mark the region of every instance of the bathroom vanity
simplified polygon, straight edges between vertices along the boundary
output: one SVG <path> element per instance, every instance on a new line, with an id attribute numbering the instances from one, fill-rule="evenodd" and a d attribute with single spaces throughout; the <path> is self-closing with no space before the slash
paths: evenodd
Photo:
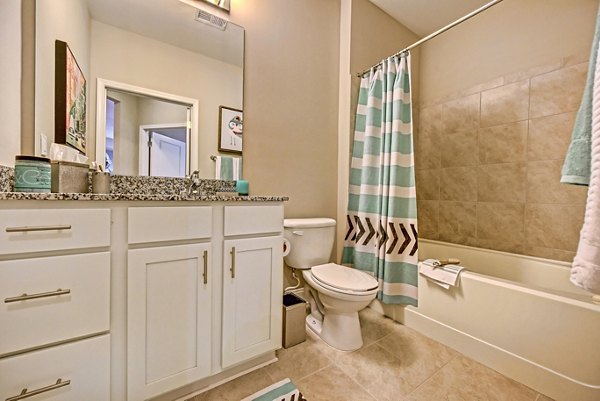
<path id="1" fill-rule="evenodd" d="M 282 242 L 284 197 L 252 197 L 236 198 L 202 197 L 192 200 L 161 200 L 160 196 L 69 194 L 34 194 L 0 193 L 0 399 L 19 400 L 33 392 L 56 394 L 49 399 L 115 401 L 172 400 L 209 387 L 276 360 L 274 350 L 281 348 Z"/>

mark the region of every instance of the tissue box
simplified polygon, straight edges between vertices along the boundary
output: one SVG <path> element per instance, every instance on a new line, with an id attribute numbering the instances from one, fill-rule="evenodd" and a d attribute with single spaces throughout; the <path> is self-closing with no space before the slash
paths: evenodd
<path id="1" fill-rule="evenodd" d="M 51 192 L 56 193 L 89 193 L 89 183 L 88 174 L 89 168 L 88 164 L 63 161 L 52 161 L 51 166 Z"/>

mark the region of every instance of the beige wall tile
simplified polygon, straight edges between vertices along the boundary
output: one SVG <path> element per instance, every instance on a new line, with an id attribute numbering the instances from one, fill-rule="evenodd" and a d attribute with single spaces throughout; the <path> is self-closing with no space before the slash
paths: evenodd
<path id="1" fill-rule="evenodd" d="M 514 162 L 524 161 L 526 152 L 527 145 L 528 121 L 518 122 L 479 129 L 479 162 L 483 164 Z"/>
<path id="2" fill-rule="evenodd" d="M 439 201 L 433 201 L 423 200 L 417 202 L 418 226 L 418 234 L 420 238 L 434 239 L 439 239 L 438 225 Z"/>
<path id="3" fill-rule="evenodd" d="M 524 250 L 524 244 L 511 240 L 507 241 L 484 239 L 477 239 L 475 246 L 481 248 L 488 249 L 510 253 L 523 254 Z"/>
<path id="4" fill-rule="evenodd" d="M 568 205 L 536 204 L 532 203 L 527 205 L 525 215 L 525 229 L 526 245 L 529 247 L 543 247 L 575 252 L 579 239 L 579 233 L 582 225 L 585 205 Z"/>
<path id="5" fill-rule="evenodd" d="M 492 89 L 481 93 L 481 127 L 486 127 L 524 120 L 528 118 L 529 98 L 529 80 L 522 81 Z"/>
<path id="6" fill-rule="evenodd" d="M 527 203 L 574 203 L 585 204 L 587 197 L 587 193 L 588 187 L 575 185 L 564 184 L 560 183 L 561 171 L 564 160 L 548 160 L 544 161 L 535 161 L 527 163 Z"/>
<path id="7" fill-rule="evenodd" d="M 421 108 L 418 115 L 419 121 L 418 125 L 419 129 L 415 139 L 415 159 L 416 169 L 432 169 L 441 167 L 441 126 L 441 116 L 442 110 L 441 105 Z"/>
<path id="8" fill-rule="evenodd" d="M 526 196 L 525 184 L 526 182 L 526 163 L 503 163 L 499 164 L 482 165 L 477 168 L 478 190 L 478 202 L 525 202 Z"/>
<path id="9" fill-rule="evenodd" d="M 444 134 L 477 129 L 479 125 L 480 97 L 479 93 L 455 99 L 442 104 L 442 129 Z"/>
<path id="10" fill-rule="evenodd" d="M 465 201 L 477 201 L 477 171 L 475 167 L 452 167 L 442 169 L 442 174 L 440 184 L 440 200 Z"/>
<path id="11" fill-rule="evenodd" d="M 573 111 L 577 110 L 580 104 L 587 74 L 587 63 L 581 63 L 576 65 L 538 76 L 531 79 L 531 97 L 530 114 L 531 118 L 551 115 Z"/>
<path id="12" fill-rule="evenodd" d="M 475 240 L 477 232 L 477 207 L 475 202 L 458 202 L 440 201 L 439 222 L 439 240 L 467 245 L 475 245 Z"/>
<path id="13" fill-rule="evenodd" d="M 529 123 L 529 131 L 527 151 L 527 159 L 530 161 L 538 160 L 563 159 L 565 156 L 571 141 L 572 132 L 576 116 L 576 112 L 570 112 L 533 119 Z"/>
<path id="14" fill-rule="evenodd" d="M 540 247 L 529 246 L 525 246 L 524 254 L 553 260 L 557 260 L 569 262 L 572 262 L 576 252 L 548 248 Z"/>
<path id="15" fill-rule="evenodd" d="M 499 244 L 517 246 L 522 244 L 524 239 L 524 213 L 525 205 L 522 203 L 489 203 L 479 202 L 477 205 L 477 233 L 478 241 L 485 240 L 495 241 Z"/>
<path id="16" fill-rule="evenodd" d="M 442 152 L 442 167 L 447 167 L 468 166 L 477 164 L 477 159 L 478 139 L 477 130 L 472 130 L 449 134 L 448 133 L 442 134 L 441 154 Z"/>
<path id="17" fill-rule="evenodd" d="M 439 200 L 440 196 L 440 179 L 441 169 L 429 169 L 425 170 L 415 170 L 416 182 L 417 200 Z"/>

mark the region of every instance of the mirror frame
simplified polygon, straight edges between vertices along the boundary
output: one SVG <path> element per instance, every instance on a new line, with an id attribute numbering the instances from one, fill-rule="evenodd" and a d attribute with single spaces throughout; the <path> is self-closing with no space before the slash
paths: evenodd
<path id="1" fill-rule="evenodd" d="M 108 90 L 115 90 L 154 98 L 160 100 L 176 103 L 190 107 L 191 126 L 189 142 L 186 148 L 186 176 L 188 176 L 194 171 L 198 171 L 198 159 L 199 155 L 198 142 L 198 127 L 199 119 L 198 114 L 199 100 L 136 86 L 120 82 L 97 78 L 96 107 L 96 160 L 105 166 L 106 160 L 106 99 Z"/>

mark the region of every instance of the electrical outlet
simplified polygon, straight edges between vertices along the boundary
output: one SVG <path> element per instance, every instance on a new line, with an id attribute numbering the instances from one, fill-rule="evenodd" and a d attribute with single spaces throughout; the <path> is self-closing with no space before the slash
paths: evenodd
<path id="1" fill-rule="evenodd" d="M 41 156 L 47 157 L 48 153 L 47 136 L 43 133 L 41 133 L 40 136 L 40 150 Z"/>

